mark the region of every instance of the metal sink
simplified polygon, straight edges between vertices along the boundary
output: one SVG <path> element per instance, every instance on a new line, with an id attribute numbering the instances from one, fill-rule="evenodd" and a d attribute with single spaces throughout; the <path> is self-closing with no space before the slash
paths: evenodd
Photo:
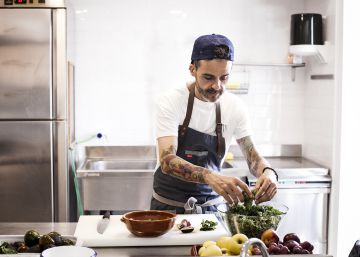
<path id="1" fill-rule="evenodd" d="M 121 211 L 149 209 L 152 192 L 153 176 L 156 166 L 156 160 L 130 160 L 118 159 L 96 158 L 87 158 L 81 167 L 77 171 L 77 176 L 79 181 L 84 209 L 89 211 L 106 210 L 112 210 Z"/>
<path id="2" fill-rule="evenodd" d="M 154 170 L 156 166 L 156 160 L 96 160 L 88 159 L 83 166 L 83 169 L 88 170 L 94 170 L 98 171 L 109 170 Z"/>
<path id="3" fill-rule="evenodd" d="M 87 159 L 82 166 L 78 171 L 78 173 L 87 172 L 101 172 L 120 171 L 122 172 L 127 171 L 131 172 L 138 171 L 154 171 L 156 167 L 157 161 L 155 160 L 127 160 L 117 159 L 119 160 L 111 159 Z M 228 169 L 233 167 L 230 163 L 225 161 L 222 166 L 222 169 Z"/>
<path id="4" fill-rule="evenodd" d="M 153 176 L 156 167 L 157 161 L 153 159 L 142 160 L 138 159 L 94 158 L 87 158 L 77 171 L 77 176 L 79 180 L 84 210 L 94 211 L 101 210 L 119 210 L 124 211 L 149 209 L 153 185 Z M 232 165 L 225 161 L 223 165 L 223 171 L 232 170 Z"/>

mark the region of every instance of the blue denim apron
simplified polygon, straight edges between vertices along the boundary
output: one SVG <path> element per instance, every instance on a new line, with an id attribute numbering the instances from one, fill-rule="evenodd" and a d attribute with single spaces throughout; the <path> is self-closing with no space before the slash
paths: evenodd
<path id="1" fill-rule="evenodd" d="M 203 213 L 206 211 L 216 211 L 216 205 L 222 203 L 223 199 L 207 184 L 190 182 L 182 180 L 170 175 L 164 174 L 159 166 L 154 175 L 153 191 L 153 197 L 151 201 L 151 209 L 158 210 L 172 210 L 178 213 Z M 192 164 L 206 168 L 214 172 L 220 172 L 221 161 L 225 153 L 225 141 L 222 135 L 222 130 L 220 104 L 216 102 L 216 132 L 217 136 L 213 136 L 208 134 L 197 131 L 188 127 L 191 117 L 195 95 L 195 88 L 191 85 L 189 96 L 186 116 L 182 126 L 181 124 L 178 129 L 178 147 L 176 155 Z"/>

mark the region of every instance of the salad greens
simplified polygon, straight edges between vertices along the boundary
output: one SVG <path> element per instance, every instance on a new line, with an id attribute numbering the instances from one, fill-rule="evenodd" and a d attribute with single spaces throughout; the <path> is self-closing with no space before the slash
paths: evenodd
<path id="1" fill-rule="evenodd" d="M 215 226 L 219 223 L 213 221 L 207 220 L 202 220 L 201 225 L 200 231 L 208 231 L 213 230 L 217 227 Z"/>
<path id="2" fill-rule="evenodd" d="M 240 233 L 244 233 L 249 237 L 255 237 L 260 238 L 263 231 L 270 228 L 276 229 L 284 213 L 277 209 L 271 206 L 267 205 L 255 205 L 253 201 L 254 196 L 251 198 L 244 193 L 244 204 L 241 204 L 230 206 L 226 213 L 226 217 L 229 228 L 232 234 Z"/>
<path id="3" fill-rule="evenodd" d="M 255 202 L 254 201 L 257 190 L 255 189 L 250 192 L 252 192 L 252 196 L 250 196 L 244 191 L 243 190 L 244 204 L 246 206 L 251 206 L 255 204 Z"/>

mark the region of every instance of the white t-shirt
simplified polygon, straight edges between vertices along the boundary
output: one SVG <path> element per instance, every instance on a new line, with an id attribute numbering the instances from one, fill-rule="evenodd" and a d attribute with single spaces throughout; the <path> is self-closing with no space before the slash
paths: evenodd
<path id="1" fill-rule="evenodd" d="M 185 118 L 189 93 L 189 91 L 187 87 L 174 89 L 158 98 L 156 109 L 156 132 L 157 138 L 168 136 L 178 136 L 178 126 L 183 124 Z M 226 143 L 226 150 L 229 147 L 233 136 L 238 139 L 251 135 L 251 130 L 246 109 L 241 100 L 235 95 L 226 91 L 220 96 L 221 120 L 224 125 L 223 135 Z M 194 104 L 189 127 L 200 132 L 215 136 L 216 110 L 215 103 L 211 102 L 205 102 L 200 100 L 195 97 Z"/>

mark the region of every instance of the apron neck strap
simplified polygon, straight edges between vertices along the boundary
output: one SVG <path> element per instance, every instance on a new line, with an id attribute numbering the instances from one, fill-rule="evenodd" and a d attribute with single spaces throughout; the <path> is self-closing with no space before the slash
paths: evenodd
<path id="1" fill-rule="evenodd" d="M 217 137 L 218 142 L 217 147 L 217 154 L 219 159 L 220 159 L 224 156 L 225 152 L 225 140 L 222 134 L 223 130 L 223 125 L 221 122 L 221 113 L 220 102 L 216 102 L 216 126 L 215 130 Z"/>
<path id="2" fill-rule="evenodd" d="M 184 120 L 182 127 L 186 130 L 189 125 L 192 114 L 193 106 L 195 95 L 195 84 L 192 84 L 189 88 L 189 94 L 187 107 L 186 116 Z"/>

